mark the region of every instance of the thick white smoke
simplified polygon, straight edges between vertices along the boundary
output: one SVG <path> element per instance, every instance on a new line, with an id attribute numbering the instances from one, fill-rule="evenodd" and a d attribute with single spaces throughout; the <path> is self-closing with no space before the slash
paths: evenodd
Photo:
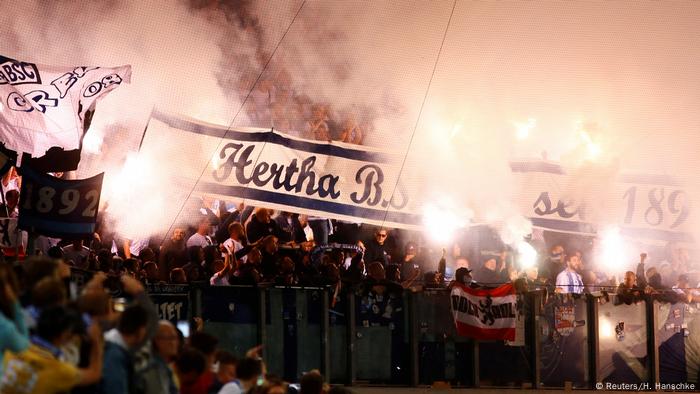
<path id="1" fill-rule="evenodd" d="M 589 203 L 592 220 L 606 225 L 605 202 L 618 198 L 609 194 L 619 173 L 628 171 L 675 176 L 696 207 L 700 189 L 697 174 L 700 118 L 696 110 L 700 89 L 697 23 L 700 10 L 694 2 L 563 3 L 544 1 L 520 3 L 486 2 L 458 2 L 415 135 L 409 145 L 453 3 L 380 2 L 364 1 L 307 2 L 258 83 L 262 92 L 273 92 L 288 103 L 278 117 L 292 119 L 287 125 L 273 124 L 277 128 L 299 129 L 314 104 L 325 103 L 338 123 L 354 115 L 366 130 L 364 143 L 408 155 L 401 181 L 427 202 L 452 201 L 453 210 L 475 222 L 496 224 L 505 240 L 516 242 L 531 229 L 514 202 L 519 193 L 508 164 L 513 157 L 543 158 L 564 164 L 576 175 L 572 198 Z M 85 176 L 107 168 L 109 176 L 123 164 L 128 152 L 136 150 L 152 106 L 227 126 L 300 7 L 302 1 L 114 1 L 104 3 L 27 1 L 4 6 L 0 18 L 0 38 L 4 55 L 43 63 L 64 64 L 133 65 L 132 85 L 118 88 L 99 105 L 89 142 L 96 147 L 102 138 L 101 155 L 86 154 L 80 169 Z M 252 100 L 247 103 L 233 126 L 273 126 L 259 121 Z M 175 213 L 155 209 L 143 219 L 167 229 Z M 148 199 L 166 189 L 157 174 L 152 182 L 143 182 L 141 195 Z M 700 221 L 695 213 L 684 224 L 686 231 L 698 232 Z"/>

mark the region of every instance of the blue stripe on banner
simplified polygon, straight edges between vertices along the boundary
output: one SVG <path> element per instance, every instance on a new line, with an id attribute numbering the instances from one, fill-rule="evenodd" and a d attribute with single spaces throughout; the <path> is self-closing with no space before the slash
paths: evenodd
<path id="1" fill-rule="evenodd" d="M 94 233 L 95 225 L 92 223 L 70 223 L 47 220 L 25 214 L 20 216 L 18 226 L 24 229 L 34 228 L 43 235 L 58 237 L 65 237 L 63 236 L 90 234 Z"/>
<path id="2" fill-rule="evenodd" d="M 535 161 L 531 162 L 510 162 L 511 172 L 541 172 L 554 174 L 561 175 L 566 175 L 566 173 L 562 167 L 558 164 L 540 161 Z"/>
<path id="3" fill-rule="evenodd" d="M 620 230 L 620 234 L 624 236 L 634 237 L 638 237 L 668 241 L 685 242 L 689 243 L 694 242 L 694 237 L 689 233 L 668 231 L 666 230 L 639 228 L 628 228 L 622 227 Z"/>
<path id="4" fill-rule="evenodd" d="M 656 229 L 639 228 L 629 227 L 623 227 L 619 230 L 621 235 L 629 237 L 639 237 L 647 239 L 652 239 L 666 241 L 684 242 L 689 243 L 694 242 L 694 237 L 688 233 Z M 571 232 L 589 234 L 592 236 L 596 236 L 596 230 L 594 225 L 589 223 L 573 221 L 568 221 L 533 217 L 529 218 L 534 226 L 544 228 L 553 231 Z"/>
<path id="5" fill-rule="evenodd" d="M 637 174 L 621 174 L 618 178 L 619 181 L 624 183 L 647 184 L 653 185 L 676 186 L 680 186 L 680 182 L 667 175 L 659 175 Z"/>
<path id="6" fill-rule="evenodd" d="M 547 228 L 555 231 L 559 231 L 583 233 L 587 233 L 593 235 L 596 233 L 595 228 L 592 224 L 583 222 L 558 220 L 536 217 L 531 217 L 529 218 L 534 226 Z"/>
<path id="7" fill-rule="evenodd" d="M 233 196 L 267 202 L 320 211 L 354 217 L 359 217 L 372 220 L 383 221 L 413 225 L 422 225 L 421 216 L 408 213 L 390 212 L 369 208 L 361 207 L 329 201 L 318 200 L 310 198 L 250 188 L 251 187 L 225 185 L 207 182 L 202 184 L 197 188 L 204 192 Z"/>
<path id="8" fill-rule="evenodd" d="M 535 172 L 546 173 L 558 175 L 568 175 L 561 165 L 555 163 L 539 161 L 525 161 L 523 162 L 510 162 L 510 167 L 512 172 L 520 173 Z M 680 182 L 668 175 L 640 174 L 628 173 L 630 174 L 622 174 L 618 175 L 617 180 L 623 183 L 629 183 L 655 185 L 672 186 L 681 186 Z"/>
<path id="9" fill-rule="evenodd" d="M 388 163 L 392 161 L 390 156 L 384 153 L 352 149 L 326 143 L 317 143 L 292 139 L 270 131 L 258 132 L 242 132 L 234 130 L 227 130 L 221 127 L 206 125 L 162 113 L 158 111 L 154 111 L 151 117 L 174 128 L 198 134 L 222 138 L 225 136 L 228 139 L 239 141 L 258 142 L 265 142 L 283 146 L 292 149 L 305 152 L 345 158 L 353 160 L 374 162 L 375 163 Z"/>

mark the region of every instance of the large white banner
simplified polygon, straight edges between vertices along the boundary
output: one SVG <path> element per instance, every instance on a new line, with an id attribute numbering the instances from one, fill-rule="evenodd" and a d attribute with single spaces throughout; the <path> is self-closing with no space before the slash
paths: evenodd
<path id="1" fill-rule="evenodd" d="M 413 197 L 399 183 L 392 199 L 392 192 L 395 188 L 401 162 L 400 156 L 362 146 L 333 142 L 310 141 L 270 130 L 241 128 L 233 129 L 169 115 L 155 111 L 150 120 L 140 154 L 158 161 L 167 167 L 175 189 L 194 190 L 196 194 L 204 194 L 230 201 L 245 200 L 247 204 L 331 218 L 358 221 L 391 227 L 416 228 L 422 223 Z"/>
<path id="2" fill-rule="evenodd" d="M 50 147 L 58 147 L 68 151 L 79 148 L 83 133 L 85 113 L 92 108 L 98 99 L 124 82 L 130 83 L 131 66 L 124 66 L 113 68 L 91 67 L 55 67 L 14 60 L 0 55 L 0 140 L 9 150 L 28 153 L 35 157 L 42 157 Z"/>
<path id="3" fill-rule="evenodd" d="M 197 195 L 208 195 L 230 201 L 246 200 L 247 204 L 332 218 L 403 228 L 420 228 L 423 222 L 421 215 L 428 196 L 420 181 L 411 183 L 412 190 L 399 182 L 391 202 L 390 197 L 396 185 L 402 161 L 401 152 L 382 151 L 363 146 L 331 142 L 310 141 L 267 129 L 237 128 L 233 129 L 169 115 L 155 111 L 150 119 L 141 154 L 165 165 L 175 190 L 193 191 Z M 514 198 L 521 214 L 532 221 L 533 227 L 553 231 L 594 236 L 610 226 L 620 228 L 620 235 L 641 240 L 693 242 L 689 229 L 690 205 L 685 190 L 672 177 L 630 173 L 614 174 L 608 179 L 591 178 L 590 172 L 570 172 L 559 164 L 540 161 L 512 161 L 512 180 L 516 185 Z M 401 174 L 402 182 L 414 175 L 405 171 Z"/>
<path id="4" fill-rule="evenodd" d="M 574 172 L 556 163 L 519 161 L 510 164 L 518 186 L 518 202 L 521 213 L 532 221 L 533 227 L 574 234 L 595 235 L 609 227 L 619 228 L 620 235 L 636 239 L 666 242 L 670 241 L 688 243 L 694 242 L 691 230 L 691 206 L 689 197 L 681 183 L 671 176 L 623 172 L 611 175 L 605 179 L 593 178 L 590 173 Z"/>

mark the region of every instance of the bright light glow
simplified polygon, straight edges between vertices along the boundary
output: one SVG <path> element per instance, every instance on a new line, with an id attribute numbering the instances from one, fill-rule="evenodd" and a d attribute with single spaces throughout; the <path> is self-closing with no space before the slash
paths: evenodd
<path id="1" fill-rule="evenodd" d="M 123 166 L 119 168 L 107 169 L 104 182 L 103 193 L 104 198 L 109 204 L 108 211 L 112 217 L 117 220 L 116 229 L 119 233 L 127 237 L 139 237 L 153 234 L 162 229 L 163 224 L 153 216 L 161 215 L 167 202 L 159 191 L 166 189 L 162 175 L 158 173 L 158 169 L 154 161 L 145 155 L 134 152 L 129 152 Z"/>
<path id="2" fill-rule="evenodd" d="M 613 325 L 609 319 L 603 316 L 599 317 L 599 335 L 600 339 L 608 340 L 614 338 L 616 334 Z"/>
<path id="3" fill-rule="evenodd" d="M 454 138 L 455 136 L 459 134 L 463 127 L 463 124 L 460 122 L 456 122 L 458 123 L 455 123 L 451 130 L 450 134 L 450 138 Z"/>
<path id="4" fill-rule="evenodd" d="M 469 215 L 466 214 L 464 208 L 458 209 L 452 202 L 447 199 L 426 204 L 424 208 L 423 222 L 428 235 L 434 241 L 441 243 L 446 243 L 452 240 L 455 231 L 466 226 L 469 222 Z"/>
<path id="5" fill-rule="evenodd" d="M 518 254 L 518 262 L 522 270 L 523 269 L 527 269 L 535 266 L 537 261 L 537 253 L 535 249 L 529 243 L 524 241 L 519 241 L 516 247 Z"/>
<path id="6" fill-rule="evenodd" d="M 588 155 L 588 159 L 594 160 L 598 158 L 602 153 L 602 149 L 599 144 L 595 142 L 588 132 L 582 129 L 578 125 L 579 131 L 579 135 L 582 141 L 586 148 Z"/>
<path id="7" fill-rule="evenodd" d="M 599 261 L 607 271 L 619 270 L 620 266 L 626 262 L 625 257 L 625 252 L 626 248 L 618 227 L 611 227 L 601 231 L 601 238 L 599 256 Z"/>
<path id="8" fill-rule="evenodd" d="M 219 155 L 215 153 L 212 157 L 211 162 L 211 166 L 213 170 L 218 170 L 220 162 Z"/>
<path id="9" fill-rule="evenodd" d="M 102 133 L 99 129 L 94 129 L 85 134 L 82 144 L 83 148 L 85 152 L 93 154 L 97 154 L 101 153 L 101 147 L 103 143 L 104 137 Z"/>
<path id="10" fill-rule="evenodd" d="M 530 135 L 530 131 L 535 128 L 536 124 L 536 119 L 530 117 L 526 123 L 513 122 L 516 128 L 516 135 L 517 139 L 522 140 L 526 139 Z"/>

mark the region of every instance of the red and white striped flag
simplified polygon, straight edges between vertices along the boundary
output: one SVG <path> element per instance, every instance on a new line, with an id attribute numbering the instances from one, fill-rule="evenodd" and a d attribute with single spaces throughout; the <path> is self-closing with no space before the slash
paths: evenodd
<path id="1" fill-rule="evenodd" d="M 478 288 L 471 288 L 456 282 L 451 291 L 451 297 L 452 311 L 458 334 L 462 336 L 474 338 L 480 340 L 514 340 L 516 328 L 516 294 L 512 284 L 507 284 L 494 289 Z"/>

